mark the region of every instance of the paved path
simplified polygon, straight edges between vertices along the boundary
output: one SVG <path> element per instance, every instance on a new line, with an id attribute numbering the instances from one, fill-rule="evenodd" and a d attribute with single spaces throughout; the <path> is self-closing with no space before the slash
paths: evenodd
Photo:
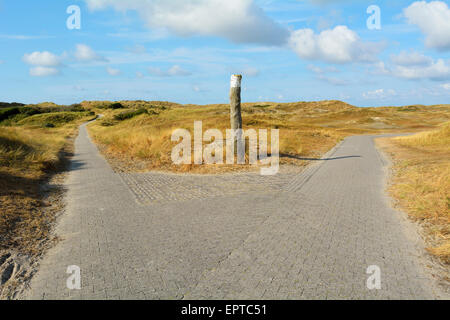
<path id="1" fill-rule="evenodd" d="M 423 251 L 417 234 L 410 228 L 402 215 L 389 207 L 389 201 L 383 193 L 386 163 L 376 150 L 371 136 L 349 137 L 322 161 L 316 161 L 301 174 L 283 173 L 273 177 L 264 177 L 254 174 L 196 176 L 153 173 L 135 174 L 115 174 L 90 140 L 84 124 L 75 143 L 76 150 L 67 184 L 67 208 L 56 230 L 62 239 L 46 256 L 25 297 L 31 299 L 248 299 L 308 299 L 437 298 L 436 293 L 420 262 Z M 66 270 L 69 265 L 79 265 L 82 276 L 82 290 L 66 289 Z M 368 290 L 366 270 L 372 264 L 381 268 L 381 290 Z"/>

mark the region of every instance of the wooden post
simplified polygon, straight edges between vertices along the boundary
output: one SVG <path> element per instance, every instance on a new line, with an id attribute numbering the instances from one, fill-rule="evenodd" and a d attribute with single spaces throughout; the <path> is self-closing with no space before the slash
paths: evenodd
<path id="1" fill-rule="evenodd" d="M 242 75 L 231 75 L 230 96 L 230 121 L 233 138 L 233 143 L 234 147 L 232 149 L 233 155 L 233 159 L 235 154 L 237 155 L 237 162 L 240 164 L 245 163 L 245 144 L 242 143 L 242 127 L 241 104 L 241 85 Z"/>
<path id="2" fill-rule="evenodd" d="M 230 105 L 231 129 L 235 130 L 242 129 L 241 103 L 241 85 L 242 75 L 231 75 L 230 101 Z"/>

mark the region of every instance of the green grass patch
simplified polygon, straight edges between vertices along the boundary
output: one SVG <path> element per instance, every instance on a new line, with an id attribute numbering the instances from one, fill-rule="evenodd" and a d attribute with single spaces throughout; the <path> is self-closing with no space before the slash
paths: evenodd
<path id="1" fill-rule="evenodd" d="M 120 113 L 114 116 L 114 119 L 118 121 L 122 121 L 125 120 L 130 119 L 142 114 L 147 114 L 150 112 L 146 110 L 148 109 L 143 108 L 135 110 L 129 111 L 128 111 Z M 155 112 L 151 112 L 154 114 L 155 114 Z"/>
<path id="2" fill-rule="evenodd" d="M 26 118 L 22 120 L 17 123 L 19 125 L 28 125 L 44 127 L 50 128 L 53 127 L 59 127 L 71 122 L 90 116 L 96 115 L 92 112 L 54 112 L 52 113 L 47 113 L 34 115 Z"/>

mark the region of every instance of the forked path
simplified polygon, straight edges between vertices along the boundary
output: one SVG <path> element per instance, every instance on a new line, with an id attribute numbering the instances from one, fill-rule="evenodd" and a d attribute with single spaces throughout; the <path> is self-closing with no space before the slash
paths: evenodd
<path id="1" fill-rule="evenodd" d="M 154 173 L 134 174 L 115 174 L 90 139 L 84 124 L 75 143 L 76 150 L 67 184 L 67 207 L 56 229 L 61 241 L 46 254 L 26 296 L 30 299 L 246 299 L 361 299 L 384 298 L 395 299 L 418 298 L 432 299 L 440 297 L 422 267 L 423 251 L 419 237 L 400 213 L 390 208 L 384 189 L 386 163 L 377 151 L 370 136 L 349 137 L 323 160 L 317 161 L 300 174 L 287 172 L 271 177 L 263 177 L 256 174 L 217 175 L 202 176 Z M 67 289 L 67 268 L 72 265 L 80 266 L 82 290 Z M 379 266 L 381 273 L 381 289 L 368 290 L 366 269 L 372 265 Z"/>

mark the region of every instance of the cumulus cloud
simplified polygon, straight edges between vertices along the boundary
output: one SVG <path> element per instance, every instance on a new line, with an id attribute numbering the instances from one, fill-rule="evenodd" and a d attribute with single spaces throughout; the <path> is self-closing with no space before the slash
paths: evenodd
<path id="1" fill-rule="evenodd" d="M 426 36 L 425 43 L 427 47 L 433 48 L 444 51 L 450 50 L 450 9 L 446 3 L 442 1 L 433 1 L 429 2 L 423 1 L 416 1 L 406 8 L 403 12 L 409 23 L 417 25 L 420 29 L 422 33 Z"/>
<path id="2" fill-rule="evenodd" d="M 374 73 L 388 75 L 409 80 L 416 80 L 425 79 L 439 81 L 450 79 L 450 60 L 439 59 L 435 60 L 430 57 L 424 55 L 413 51 L 408 52 L 403 52 L 397 55 L 391 55 L 391 63 L 378 62 L 375 66 L 376 72 Z"/>
<path id="3" fill-rule="evenodd" d="M 167 70 L 162 70 L 161 68 L 151 67 L 148 70 L 151 75 L 162 77 L 181 76 L 188 76 L 192 74 L 190 72 L 183 69 L 178 65 L 173 66 Z"/>
<path id="4" fill-rule="evenodd" d="M 29 72 L 31 76 L 42 77 L 48 76 L 52 76 L 60 74 L 60 70 L 56 68 L 52 67 L 37 66 L 32 68 L 31 68 Z"/>
<path id="5" fill-rule="evenodd" d="M 313 29 L 300 29 L 292 32 L 289 41 L 289 45 L 297 54 L 301 58 L 309 60 L 322 60 L 326 62 L 333 63 L 368 62 L 374 61 L 377 55 L 381 50 L 381 45 L 374 43 L 365 43 L 358 37 L 357 33 L 345 26 L 337 26 L 333 29 L 325 30 L 318 34 L 314 33 Z"/>
<path id="6" fill-rule="evenodd" d="M 430 65 L 433 61 L 433 59 L 420 53 L 413 51 L 403 51 L 397 55 L 391 55 L 391 59 L 395 64 L 403 66 L 423 66 Z"/>
<path id="7" fill-rule="evenodd" d="M 308 65 L 307 68 L 314 73 L 316 78 L 323 81 L 336 86 L 342 86 L 350 84 L 351 83 L 347 80 L 341 78 L 331 77 L 326 74 L 329 73 L 337 73 L 340 71 L 339 70 L 332 66 L 323 68 L 316 66 L 312 65 Z"/>
<path id="8" fill-rule="evenodd" d="M 440 80 L 445 80 L 450 79 L 450 67 L 448 61 L 441 59 L 437 59 L 439 60 L 434 61 L 427 65 L 411 66 L 407 66 L 397 65 L 391 70 L 391 74 L 398 77 L 411 80 L 421 79 Z"/>
<path id="9" fill-rule="evenodd" d="M 34 67 L 30 68 L 29 75 L 39 77 L 52 76 L 60 74 L 60 69 L 58 68 L 62 66 L 61 60 L 63 59 L 59 56 L 47 51 L 40 52 L 36 51 L 29 54 L 24 54 L 23 59 L 24 62 Z"/>
<path id="10" fill-rule="evenodd" d="M 58 56 L 48 51 L 40 52 L 37 51 L 30 54 L 25 54 L 23 58 L 23 61 L 28 64 L 38 66 L 52 67 L 59 66 L 61 63 L 61 58 Z"/>
<path id="11" fill-rule="evenodd" d="M 136 11 L 150 28 L 165 28 L 176 35 L 185 37 L 194 35 L 219 36 L 236 43 L 256 43 L 272 45 L 281 45 L 286 42 L 289 32 L 266 15 L 262 9 L 255 4 L 253 0 L 174 0 L 170 1 L 164 0 L 85 0 L 90 10 L 99 10 L 111 7 L 118 11 L 125 12 L 131 10 Z"/>
<path id="12" fill-rule="evenodd" d="M 75 59 L 80 62 L 103 61 L 107 61 L 107 59 L 99 55 L 90 47 L 84 44 L 77 44 L 76 46 L 76 50 L 74 54 Z"/>
<path id="13" fill-rule="evenodd" d="M 119 69 L 115 69 L 111 67 L 108 66 L 106 69 L 107 73 L 112 76 L 117 76 L 121 74 L 121 71 Z"/>
<path id="14" fill-rule="evenodd" d="M 362 94 L 363 98 L 368 99 L 385 99 L 389 97 L 395 96 L 397 94 L 395 90 L 391 89 L 386 90 L 384 89 L 377 89 L 375 90 L 366 92 Z"/>
<path id="15" fill-rule="evenodd" d="M 441 80 L 445 80 L 450 78 L 450 61 L 442 59 L 433 60 L 432 58 L 413 51 L 408 52 L 404 51 L 399 54 L 391 56 L 392 66 L 387 68 L 384 64 L 380 64 L 382 73 L 389 74 L 401 78 L 412 80 L 420 79 Z"/>

